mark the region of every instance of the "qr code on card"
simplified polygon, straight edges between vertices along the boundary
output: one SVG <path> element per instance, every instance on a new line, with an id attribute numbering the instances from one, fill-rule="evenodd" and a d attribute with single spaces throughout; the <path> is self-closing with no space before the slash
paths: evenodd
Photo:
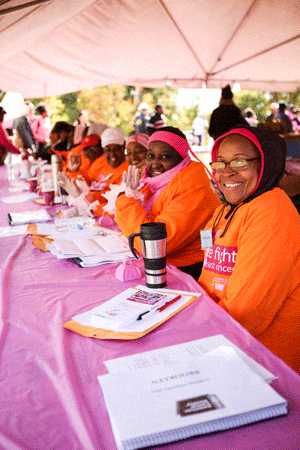
<path id="1" fill-rule="evenodd" d="M 168 297 L 164 294 L 148 292 L 146 291 L 140 290 L 135 293 L 126 299 L 135 302 L 151 305 L 155 305 L 158 302 L 167 298 Z"/>

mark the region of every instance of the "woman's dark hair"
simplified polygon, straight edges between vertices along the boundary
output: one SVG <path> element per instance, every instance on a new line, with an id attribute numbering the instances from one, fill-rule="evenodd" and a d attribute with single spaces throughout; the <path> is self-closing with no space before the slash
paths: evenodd
<path id="1" fill-rule="evenodd" d="M 52 132 L 56 133 L 60 133 L 62 131 L 68 132 L 68 133 L 72 131 L 74 127 L 70 124 L 64 121 L 57 121 L 52 129 Z"/>
<path id="2" fill-rule="evenodd" d="M 37 106 L 37 107 L 35 111 L 37 114 L 42 115 L 45 111 L 46 113 L 46 109 L 45 106 L 41 105 Z"/>
<path id="3" fill-rule="evenodd" d="M 159 128 L 155 131 L 165 131 L 170 132 L 179 136 L 187 140 L 186 136 L 185 135 L 179 128 L 171 126 L 166 126 L 164 127 Z"/>
<path id="4" fill-rule="evenodd" d="M 222 99 L 226 100 L 231 99 L 233 98 L 233 94 L 231 90 L 230 85 L 226 85 L 222 90 L 222 94 L 221 95 Z"/>
<path id="5" fill-rule="evenodd" d="M 284 112 L 286 109 L 286 104 L 282 102 L 280 103 L 279 104 L 279 109 L 278 107 L 279 111 Z"/>

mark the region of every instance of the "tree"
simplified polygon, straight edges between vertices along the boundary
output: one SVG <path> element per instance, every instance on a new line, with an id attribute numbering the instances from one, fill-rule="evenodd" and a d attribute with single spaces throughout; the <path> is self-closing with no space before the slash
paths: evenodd
<path id="1" fill-rule="evenodd" d="M 75 91 L 74 93 L 70 93 L 59 96 L 52 96 L 45 100 L 46 105 L 49 112 L 52 124 L 56 123 L 58 121 L 65 121 L 72 124 L 74 123 L 78 116 L 79 109 L 78 108 L 78 95 Z"/>

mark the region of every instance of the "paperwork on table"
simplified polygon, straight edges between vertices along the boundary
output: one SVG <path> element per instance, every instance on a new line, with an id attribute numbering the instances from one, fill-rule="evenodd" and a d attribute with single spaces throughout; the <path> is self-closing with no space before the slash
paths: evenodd
<path id="1" fill-rule="evenodd" d="M 46 246 L 53 255 L 59 259 L 67 259 L 71 258 L 82 267 L 93 266 L 107 263 L 123 261 L 125 257 L 131 258 L 133 257 L 126 238 L 119 232 L 98 226 L 84 226 L 76 220 L 71 220 L 67 219 L 63 221 L 59 220 L 55 222 L 52 233 L 44 233 L 53 241 Z M 38 233 L 43 235 L 43 229 L 50 231 L 50 227 L 45 226 L 43 227 L 38 227 Z M 77 224 L 75 228 L 74 224 Z"/>
<path id="2" fill-rule="evenodd" d="M 15 195 L 14 196 L 2 197 L 1 196 L 0 201 L 7 204 L 22 203 L 26 202 L 39 198 L 39 195 L 33 192 L 26 192 L 26 193 Z"/>
<path id="3" fill-rule="evenodd" d="M 148 351 L 114 359 L 105 361 L 104 362 L 109 372 L 129 372 L 144 368 L 156 367 L 159 372 L 162 367 L 172 366 L 183 360 L 197 360 L 207 353 L 220 347 L 230 347 L 236 351 L 249 367 L 253 371 L 260 375 L 263 380 L 269 383 L 278 378 L 239 348 L 223 335 L 215 335 L 195 340 Z"/>

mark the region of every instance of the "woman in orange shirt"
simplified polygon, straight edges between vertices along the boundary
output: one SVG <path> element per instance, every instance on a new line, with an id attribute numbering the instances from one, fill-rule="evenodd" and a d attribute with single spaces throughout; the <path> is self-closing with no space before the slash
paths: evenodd
<path id="1" fill-rule="evenodd" d="M 220 203 L 218 196 L 213 190 L 203 164 L 199 162 L 191 161 L 189 154 L 191 150 L 185 136 L 178 128 L 165 127 L 155 132 L 149 139 L 145 170 L 138 189 L 135 193 L 123 188 L 123 193 L 116 200 L 116 220 L 125 236 L 139 232 L 141 224 L 149 222 L 165 222 L 167 229 L 167 262 L 198 279 L 200 274 L 204 255 L 201 249 L 199 230 L 203 228 L 212 215 L 214 210 Z M 141 253 L 141 246 L 138 239 L 135 246 Z M 128 175 L 134 170 L 128 170 Z M 140 177 L 136 177 L 137 183 Z M 131 183 L 127 183 L 129 188 Z"/>
<path id="2" fill-rule="evenodd" d="M 95 160 L 103 154 L 101 143 L 101 138 L 97 135 L 89 135 L 84 137 L 80 145 L 78 145 L 70 150 L 67 156 L 67 163 L 64 169 L 64 171 L 70 179 L 76 180 L 78 176 L 84 178 L 89 185 L 91 181 L 88 176 L 88 170 Z"/>
<path id="3" fill-rule="evenodd" d="M 262 343 L 298 372 L 300 368 L 300 217 L 290 199 L 278 186 L 285 170 L 286 146 L 285 141 L 275 133 L 240 127 L 232 130 L 217 139 L 212 149 L 212 167 L 215 180 L 225 199 L 225 204 L 216 210 L 213 217 L 205 227 L 211 235 L 211 242 L 207 246 L 203 268 L 199 283 L 213 299 Z"/>

